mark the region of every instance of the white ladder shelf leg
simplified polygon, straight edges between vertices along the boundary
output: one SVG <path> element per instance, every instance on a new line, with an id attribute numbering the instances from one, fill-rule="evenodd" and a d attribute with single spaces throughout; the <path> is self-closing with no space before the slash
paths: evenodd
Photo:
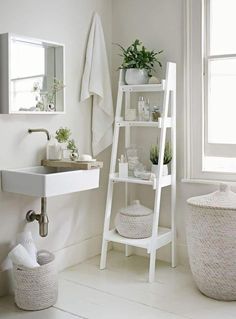
<path id="1" fill-rule="evenodd" d="M 106 239 L 105 240 L 106 235 L 109 231 L 112 202 L 113 192 L 113 183 L 111 179 L 110 178 L 111 174 L 115 173 L 116 161 L 118 148 L 119 134 L 120 127 L 119 126 L 115 124 L 113 140 L 112 152 L 111 156 L 110 173 L 108 187 L 106 206 L 105 217 L 103 235 L 102 245 L 101 258 L 100 265 L 100 269 L 104 269 L 106 266 L 106 259 L 107 255 L 108 243 Z M 123 93 L 121 89 L 119 89 L 118 94 L 117 100 L 116 115 L 116 119 L 121 117 L 121 111 L 122 103 Z"/>

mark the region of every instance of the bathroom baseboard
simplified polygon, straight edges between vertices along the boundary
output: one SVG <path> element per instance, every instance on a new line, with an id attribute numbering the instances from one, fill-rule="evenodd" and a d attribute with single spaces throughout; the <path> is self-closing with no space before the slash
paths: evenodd
<path id="1" fill-rule="evenodd" d="M 64 248 L 54 252 L 57 262 L 58 266 L 58 270 L 61 271 L 69 267 L 71 267 L 88 259 L 100 254 L 101 250 L 102 235 L 97 235 L 99 236 L 92 237 L 83 241 Z"/>

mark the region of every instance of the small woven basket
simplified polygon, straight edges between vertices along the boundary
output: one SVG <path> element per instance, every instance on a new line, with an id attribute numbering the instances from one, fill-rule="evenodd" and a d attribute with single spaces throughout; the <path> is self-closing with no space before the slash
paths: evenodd
<path id="1" fill-rule="evenodd" d="M 187 238 L 188 248 L 191 270 L 195 281 L 200 291 L 209 297 L 220 300 L 236 300 L 236 194 L 232 192 L 227 188 L 221 187 L 220 191 L 208 195 L 191 198 L 187 201 L 190 207 L 190 211 L 187 217 Z"/>
<path id="2" fill-rule="evenodd" d="M 132 205 L 122 209 L 120 211 L 116 216 L 115 223 L 116 229 L 121 236 L 128 238 L 140 239 L 150 237 L 152 233 L 153 211 L 141 205 L 139 201 L 135 200 L 137 201 L 133 201 Z"/>
<path id="3" fill-rule="evenodd" d="M 15 288 L 15 302 L 18 307 L 24 310 L 39 310 L 47 308 L 55 304 L 57 300 L 58 292 L 58 279 L 57 272 L 54 255 L 50 253 L 51 258 L 46 261 L 48 262 L 44 264 L 40 263 L 43 261 L 38 260 L 40 267 L 32 268 L 28 268 L 17 265 L 13 265 L 13 272 Z"/>

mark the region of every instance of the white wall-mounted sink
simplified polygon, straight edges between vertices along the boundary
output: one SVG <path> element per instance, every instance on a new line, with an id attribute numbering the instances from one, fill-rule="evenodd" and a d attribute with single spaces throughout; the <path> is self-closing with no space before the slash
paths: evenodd
<path id="1" fill-rule="evenodd" d="M 39 197 L 49 197 L 91 189 L 99 187 L 99 175 L 100 171 L 99 169 L 85 170 L 76 170 L 60 169 L 60 171 L 56 168 L 37 166 L 18 169 L 12 169 L 2 170 L 2 191 Z"/>

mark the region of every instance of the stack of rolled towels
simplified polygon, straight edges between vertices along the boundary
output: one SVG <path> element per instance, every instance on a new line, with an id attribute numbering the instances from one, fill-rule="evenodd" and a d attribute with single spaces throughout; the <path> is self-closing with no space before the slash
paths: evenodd
<path id="1" fill-rule="evenodd" d="M 9 252 L 8 257 L 8 262 L 7 260 L 8 267 L 6 268 L 12 268 L 12 264 L 23 266 L 29 268 L 34 268 L 51 261 L 52 257 L 51 258 L 51 253 L 45 250 L 37 251 L 32 235 L 30 231 L 26 231 L 21 233 L 17 234 L 16 239 L 16 246 Z"/>

